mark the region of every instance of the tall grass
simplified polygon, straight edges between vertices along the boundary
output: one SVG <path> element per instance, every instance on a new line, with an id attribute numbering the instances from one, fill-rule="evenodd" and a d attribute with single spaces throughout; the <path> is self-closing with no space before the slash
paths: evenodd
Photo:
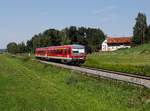
<path id="1" fill-rule="evenodd" d="M 116 81 L 100 79 L 99 80 L 81 75 L 76 73 L 76 72 L 58 68 L 54 67 L 55 66 L 41 64 L 34 61 L 26 60 L 28 61 L 23 61 L 19 59 L 7 57 L 0 54 L 0 110 L 3 111 L 140 111 L 144 110 L 145 111 L 149 111 L 150 107 L 150 90 L 142 87 L 136 87 L 129 84 L 125 84 L 124 82 L 120 82 Z"/>

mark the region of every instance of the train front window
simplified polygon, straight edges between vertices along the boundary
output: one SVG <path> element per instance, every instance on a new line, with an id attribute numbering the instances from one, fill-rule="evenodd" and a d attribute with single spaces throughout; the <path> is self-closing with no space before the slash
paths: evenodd
<path id="1" fill-rule="evenodd" d="M 78 54 L 85 53 L 85 50 L 83 49 L 72 49 L 73 54 Z"/>

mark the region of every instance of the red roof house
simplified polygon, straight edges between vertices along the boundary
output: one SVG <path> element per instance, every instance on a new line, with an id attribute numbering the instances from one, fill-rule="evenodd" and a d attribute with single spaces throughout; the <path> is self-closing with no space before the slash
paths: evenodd
<path id="1" fill-rule="evenodd" d="M 106 39 L 102 44 L 102 51 L 112 51 L 122 48 L 130 48 L 131 46 L 130 47 L 131 43 L 131 37 L 107 37 Z"/>

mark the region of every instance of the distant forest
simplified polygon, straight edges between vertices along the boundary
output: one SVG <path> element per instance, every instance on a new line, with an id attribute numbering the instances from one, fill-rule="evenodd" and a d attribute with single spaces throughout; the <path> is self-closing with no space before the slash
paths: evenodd
<path id="1" fill-rule="evenodd" d="M 8 52 L 15 53 L 21 53 L 30 52 L 34 52 L 35 48 L 41 47 L 56 46 L 61 45 L 76 44 L 80 44 L 85 46 L 86 48 L 86 52 L 89 53 L 97 51 L 101 48 L 101 44 L 104 40 L 105 39 L 105 35 L 101 29 L 97 28 L 89 28 L 81 27 L 71 26 L 71 27 L 63 29 L 64 30 L 50 29 L 46 30 L 42 33 L 37 34 L 35 35 L 29 40 L 25 43 L 23 42 L 18 44 L 14 42 L 9 43 L 7 46 Z"/>

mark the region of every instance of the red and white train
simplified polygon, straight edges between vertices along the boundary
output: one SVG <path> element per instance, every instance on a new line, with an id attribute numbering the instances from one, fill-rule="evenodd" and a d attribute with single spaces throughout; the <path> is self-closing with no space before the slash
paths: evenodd
<path id="1" fill-rule="evenodd" d="M 64 63 L 68 63 L 79 64 L 84 63 L 86 58 L 85 47 L 81 45 L 65 45 L 61 46 L 53 46 L 41 48 L 36 48 L 35 52 L 35 56 L 38 58 L 50 60 L 63 62 Z"/>

